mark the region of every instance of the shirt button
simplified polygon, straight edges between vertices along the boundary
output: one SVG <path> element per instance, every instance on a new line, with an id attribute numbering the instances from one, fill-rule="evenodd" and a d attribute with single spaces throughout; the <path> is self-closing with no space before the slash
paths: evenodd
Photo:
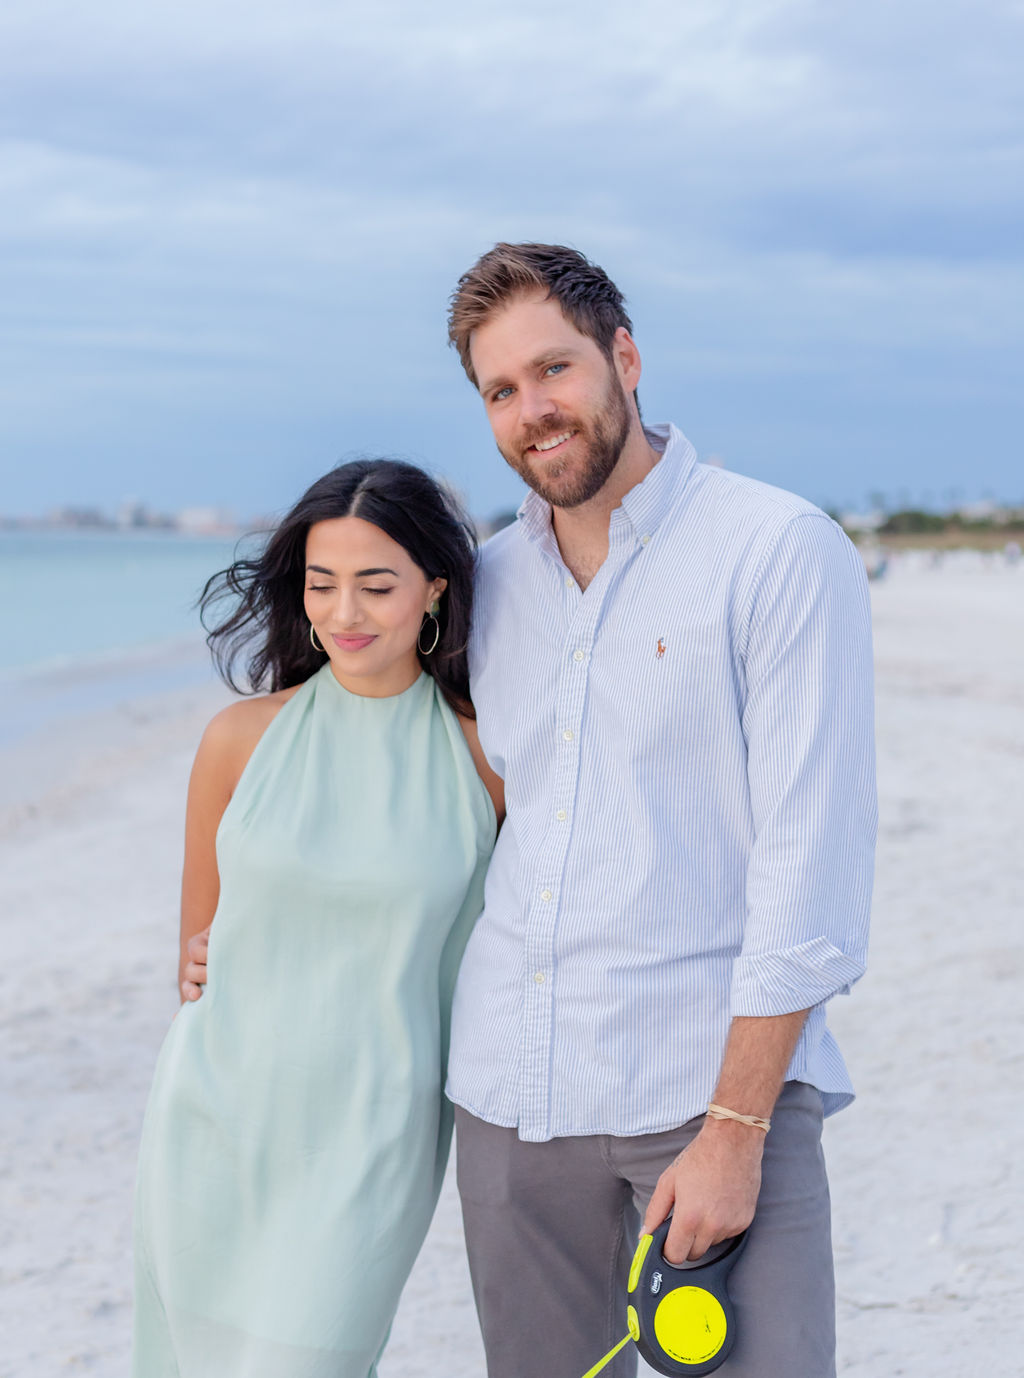
<path id="1" fill-rule="evenodd" d="M 581 649 L 574 650 L 573 657 L 574 661 L 581 662 L 585 659 L 585 652 Z"/>
<path id="2" fill-rule="evenodd" d="M 559 821 L 565 821 L 567 818 L 567 811 L 564 809 L 559 809 L 556 813 L 556 819 Z"/>
<path id="3" fill-rule="evenodd" d="M 567 576 L 565 581 L 566 587 L 572 589 L 575 585 L 575 581 L 572 576 Z"/>
<path id="4" fill-rule="evenodd" d="M 573 740 L 574 734 L 571 729 L 565 729 L 563 732 L 563 739 L 568 742 Z"/>
<path id="5" fill-rule="evenodd" d="M 641 544 L 646 546 L 650 541 L 651 538 L 649 534 L 645 534 L 641 536 Z"/>
<path id="6" fill-rule="evenodd" d="M 552 898 L 552 892 L 548 889 L 542 890 L 540 895 L 541 899 L 545 902 L 549 902 Z"/>
<path id="7" fill-rule="evenodd" d="M 544 972 L 539 971 L 535 973 L 533 978 L 535 983 L 539 985 L 544 984 L 546 978 Z"/>

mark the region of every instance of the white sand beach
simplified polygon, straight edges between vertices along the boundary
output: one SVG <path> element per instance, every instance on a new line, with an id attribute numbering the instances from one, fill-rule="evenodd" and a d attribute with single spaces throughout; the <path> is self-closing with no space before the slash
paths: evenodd
<path id="1" fill-rule="evenodd" d="M 926 557 L 904 557 L 873 590 L 876 629 L 881 822 L 871 969 L 849 998 L 835 1002 L 831 1017 L 861 1096 L 827 1126 L 839 1290 L 840 1372 L 853 1378 L 961 1378 L 1021 1372 L 1019 1315 L 1024 1307 L 1024 1185 L 1018 1143 L 1024 1038 L 1024 844 L 1024 565 L 965 555 L 932 566 Z M 0 755 L 0 901 L 5 937 L 0 968 L 0 1282 L 0 1378 L 48 1378 L 65 1373 L 117 1378 L 127 1371 L 131 1315 L 131 1212 L 136 1143 L 155 1054 L 174 1010 L 178 883 L 185 781 L 201 727 L 228 693 L 210 685 L 147 697 L 62 724 Z M 462 1250 L 457 1201 L 450 1179 L 430 1237 L 405 1293 L 382 1378 L 483 1378 L 484 1369 Z"/>

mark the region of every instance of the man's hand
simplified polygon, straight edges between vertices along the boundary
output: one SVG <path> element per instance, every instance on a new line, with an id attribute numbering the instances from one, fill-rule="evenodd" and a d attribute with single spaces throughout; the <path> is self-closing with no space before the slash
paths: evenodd
<path id="1" fill-rule="evenodd" d="M 187 944 L 187 959 L 183 967 L 181 986 L 180 986 L 183 1001 L 197 1001 L 201 996 L 203 987 L 207 978 L 207 953 L 210 930 L 212 925 L 208 925 L 205 929 L 191 937 Z"/>
<path id="2" fill-rule="evenodd" d="M 761 1184 L 761 1166 L 765 1137 L 762 1129 L 727 1119 L 707 1118 L 697 1136 L 660 1177 L 646 1212 L 643 1228 L 646 1234 L 659 1226 L 671 1210 L 674 1214 L 664 1251 L 669 1263 L 697 1260 L 713 1244 L 742 1232 L 753 1220 Z M 775 1016 L 737 1017 L 732 1020 L 721 1071 L 712 1099 L 717 1105 L 769 1119 L 808 1010 Z"/>
<path id="3" fill-rule="evenodd" d="M 664 1250 L 667 1261 L 677 1264 L 701 1257 L 713 1244 L 741 1233 L 753 1220 L 760 1188 L 764 1135 L 761 1130 L 730 1121 L 708 1120 L 692 1142 L 661 1175 L 645 1214 L 642 1232 L 651 1233 L 672 1210 L 673 1217 Z"/>

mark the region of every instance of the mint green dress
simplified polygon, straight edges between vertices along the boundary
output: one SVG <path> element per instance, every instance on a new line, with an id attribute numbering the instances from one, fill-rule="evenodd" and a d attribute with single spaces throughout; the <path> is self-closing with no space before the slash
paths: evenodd
<path id="1" fill-rule="evenodd" d="M 285 704 L 259 741 L 222 819 L 216 842 L 221 891 L 209 947 L 208 985 L 202 999 L 179 1010 L 162 1047 L 144 1122 L 136 1193 L 134 1378 L 367 1378 L 372 1375 L 408 1273 L 428 1228 L 447 1158 L 452 1121 L 442 1093 L 453 982 L 465 942 L 482 904 L 483 877 L 495 834 L 494 814 L 456 718 L 426 674 L 401 695 L 377 700 L 348 693 L 326 665 Z"/>

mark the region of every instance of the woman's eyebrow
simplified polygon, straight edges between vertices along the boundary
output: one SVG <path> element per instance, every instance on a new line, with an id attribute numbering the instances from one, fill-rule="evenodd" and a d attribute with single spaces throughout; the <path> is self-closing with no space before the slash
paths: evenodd
<path id="1" fill-rule="evenodd" d="M 385 567 L 374 567 L 356 571 L 354 577 L 361 578 L 384 574 L 389 574 L 396 578 L 400 577 L 395 570 Z M 313 564 L 306 565 L 307 572 L 314 572 L 336 577 L 336 572 L 326 567 Z"/>

